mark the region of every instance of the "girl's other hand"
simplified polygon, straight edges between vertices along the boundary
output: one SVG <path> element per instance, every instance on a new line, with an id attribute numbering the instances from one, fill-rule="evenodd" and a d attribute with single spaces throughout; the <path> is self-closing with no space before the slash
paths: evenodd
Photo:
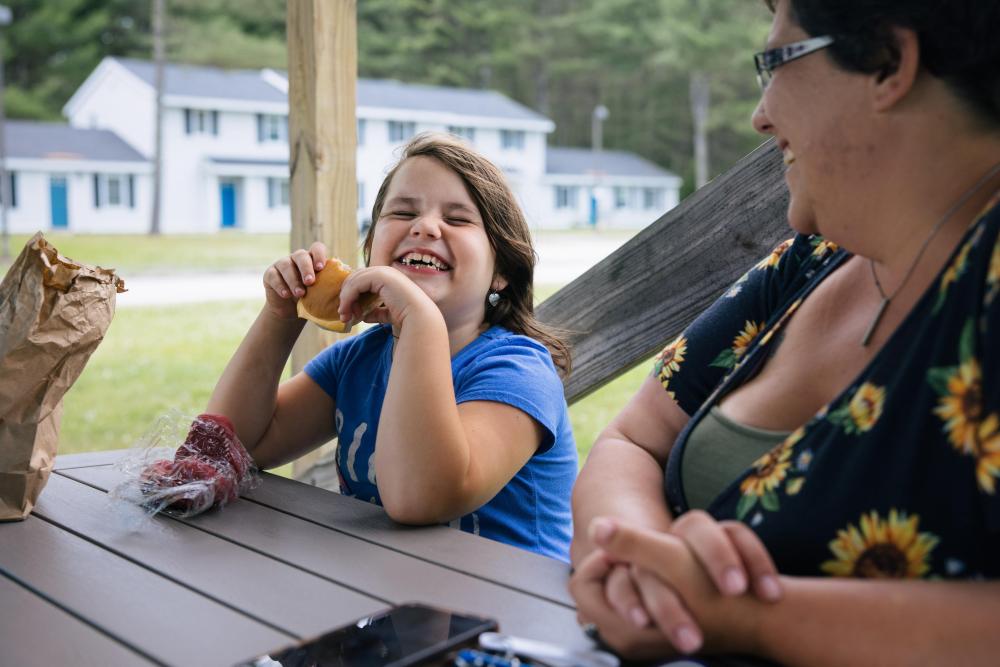
<path id="1" fill-rule="evenodd" d="M 296 303 L 305 293 L 306 288 L 314 283 L 316 272 L 326 265 L 327 251 L 324 244 L 317 241 L 310 246 L 309 250 L 299 249 L 280 259 L 266 269 L 263 279 L 267 307 L 273 315 L 281 319 L 293 319 L 297 317 Z"/>

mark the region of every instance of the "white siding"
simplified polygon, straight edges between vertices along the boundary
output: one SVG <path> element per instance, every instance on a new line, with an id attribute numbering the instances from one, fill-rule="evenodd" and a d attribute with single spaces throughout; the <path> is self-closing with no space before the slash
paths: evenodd
<path id="1" fill-rule="evenodd" d="M 96 162 L 22 161 L 10 160 L 10 168 L 17 173 L 16 207 L 8 210 L 8 222 L 11 233 L 29 233 L 52 230 L 51 191 L 51 180 L 53 176 L 66 179 L 68 232 L 119 233 L 144 233 L 148 231 L 151 190 L 151 179 L 148 173 L 139 173 L 136 169 L 146 170 L 143 165 L 107 164 Z M 128 206 L 127 191 L 123 190 L 123 205 L 95 207 L 93 179 L 95 173 L 133 174 L 135 208 Z"/>
<path id="2" fill-rule="evenodd" d="M 589 225 L 591 192 L 598 201 L 598 226 L 638 228 L 647 225 L 677 203 L 680 181 L 676 177 L 640 178 L 605 176 L 598 183 L 593 177 L 545 174 L 546 138 L 553 126 L 546 120 L 505 121 L 497 118 L 463 117 L 450 112 L 412 112 L 381 108 L 358 108 L 364 129 L 357 156 L 357 179 L 363 199 L 356 210 L 359 223 L 367 219 L 386 172 L 397 161 L 403 142 L 389 140 L 389 121 L 413 122 L 415 132 L 446 132 L 450 126 L 474 128 L 473 147 L 502 168 L 533 229 L 556 229 Z M 268 206 L 267 178 L 287 178 L 288 141 L 258 141 L 257 112 L 281 115 L 286 113 L 284 104 L 190 98 L 168 98 L 164 114 L 163 135 L 164 162 L 161 229 L 165 233 L 213 233 L 222 227 L 221 182 L 231 182 L 236 186 L 236 228 L 251 232 L 286 232 L 291 226 L 288 206 Z M 107 58 L 66 106 L 72 126 L 111 129 L 146 156 L 153 151 L 154 98 L 152 89 L 112 59 Z M 94 212 L 89 187 L 78 186 L 75 174 L 70 185 L 70 228 L 76 231 L 146 231 L 148 227 L 151 183 L 149 175 L 141 176 L 135 210 Z M 48 182 L 21 176 L 21 210 L 11 213 L 18 225 L 48 228 Z M 614 185 L 630 188 L 663 188 L 662 203 L 650 208 L 644 207 L 640 193 L 638 206 L 615 207 Z M 184 103 L 218 114 L 218 133 L 185 133 Z M 577 208 L 555 208 L 555 188 L 559 185 L 578 187 Z M 503 129 L 523 132 L 523 147 L 504 148 L 500 137 Z"/>

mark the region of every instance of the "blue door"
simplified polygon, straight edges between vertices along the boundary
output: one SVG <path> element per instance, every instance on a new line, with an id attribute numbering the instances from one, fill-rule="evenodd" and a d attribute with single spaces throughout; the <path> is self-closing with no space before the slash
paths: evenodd
<path id="1" fill-rule="evenodd" d="M 224 228 L 231 228 L 236 226 L 236 184 L 229 182 L 223 182 L 220 184 L 221 202 L 221 226 Z"/>
<path id="2" fill-rule="evenodd" d="M 52 176 L 50 180 L 51 222 L 52 229 L 64 229 L 68 227 L 67 186 L 67 178 Z"/>

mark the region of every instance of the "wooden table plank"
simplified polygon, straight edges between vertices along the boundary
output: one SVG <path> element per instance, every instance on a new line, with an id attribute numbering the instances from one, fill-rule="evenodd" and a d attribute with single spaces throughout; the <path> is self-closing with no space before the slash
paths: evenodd
<path id="1" fill-rule="evenodd" d="M 393 522 L 380 507 L 281 477 L 267 474 L 268 483 L 247 494 L 247 498 L 290 514 L 366 539 L 375 539 L 384 546 L 449 567 L 453 569 L 571 607 L 574 603 L 566 588 L 569 567 L 566 563 L 534 554 L 521 549 L 442 526 L 409 528 Z M 128 450 L 70 455 L 57 460 L 57 470 L 116 463 Z M 336 527 L 330 524 L 335 515 Z"/>
<path id="2" fill-rule="evenodd" d="M 111 553 L 38 517 L 29 516 L 25 521 L 0 525 L 0 571 L 73 613 L 90 621 L 102 631 L 157 661 L 170 664 L 197 665 L 216 665 L 231 664 L 289 642 L 293 637 L 278 632 Z"/>
<path id="3" fill-rule="evenodd" d="M 381 507 L 276 476 L 269 476 L 269 483 L 247 494 L 247 498 L 293 515 L 367 539 L 376 539 L 380 544 L 488 581 L 492 581 L 572 608 L 574 603 L 566 587 L 569 570 L 568 564 L 508 545 L 443 526 L 405 527 L 392 521 Z"/>
<path id="4" fill-rule="evenodd" d="M 106 465 L 118 462 L 123 456 L 133 450 L 125 449 L 82 453 L 78 454 L 58 455 L 55 460 L 54 469 L 55 471 L 79 467 L 86 467 L 96 465 Z"/>
<path id="5" fill-rule="evenodd" d="M 111 665 L 120 667 L 156 665 L 63 610 L 4 576 L 0 575 L 0 644 L 3 664 L 21 667 L 61 665 L 75 665 L 79 667 L 104 667 Z"/>
<path id="6" fill-rule="evenodd" d="M 366 535 L 365 522 L 351 514 L 343 522 L 364 538 L 359 538 L 340 530 L 338 511 L 345 506 L 366 507 L 364 503 L 294 482 L 303 493 L 319 491 L 337 501 L 330 505 L 325 518 L 332 528 L 273 510 L 269 507 L 245 500 L 237 501 L 220 512 L 211 512 L 186 521 L 192 525 L 259 551 L 317 575 L 355 587 L 371 595 L 399 603 L 415 601 L 497 618 L 505 632 L 579 648 L 589 647 L 590 643 L 577 626 L 574 610 L 567 606 L 440 566 L 433 562 L 381 546 L 373 538 L 375 530 Z M 61 474 L 105 490 L 113 487 L 123 476 L 109 465 L 67 470 Z M 445 542 L 473 537 L 443 528 L 439 539 Z M 550 560 L 531 554 L 525 554 L 546 564 Z M 280 479 L 269 475 L 263 487 Z M 290 493 L 287 501 L 295 505 L 295 493 Z M 487 542 L 489 548 L 497 545 Z"/>
<path id="7" fill-rule="evenodd" d="M 156 517 L 141 530 L 132 530 L 123 517 L 110 507 L 105 493 L 57 473 L 52 476 L 34 511 L 35 515 L 74 532 L 144 566 L 290 635 L 310 637 L 390 606 L 386 600 L 376 599 L 320 578 L 174 520 Z"/>

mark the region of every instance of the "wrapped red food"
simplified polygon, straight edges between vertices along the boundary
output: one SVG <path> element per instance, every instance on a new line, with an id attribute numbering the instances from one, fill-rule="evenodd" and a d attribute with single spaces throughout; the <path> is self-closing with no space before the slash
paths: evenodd
<path id="1" fill-rule="evenodd" d="M 142 449 L 140 457 L 125 466 L 130 479 L 111 492 L 113 496 L 141 506 L 151 515 L 166 509 L 180 516 L 193 516 L 215 507 L 220 507 L 233 501 L 256 484 L 258 477 L 254 462 L 238 438 L 230 420 L 223 415 L 201 414 L 191 422 L 184 440 L 173 454 L 172 459 L 162 458 L 150 461 L 150 453 L 164 451 L 148 446 Z M 169 431 L 177 427 L 178 417 L 161 419 L 145 439 L 150 446 L 168 442 L 174 437 Z"/>

